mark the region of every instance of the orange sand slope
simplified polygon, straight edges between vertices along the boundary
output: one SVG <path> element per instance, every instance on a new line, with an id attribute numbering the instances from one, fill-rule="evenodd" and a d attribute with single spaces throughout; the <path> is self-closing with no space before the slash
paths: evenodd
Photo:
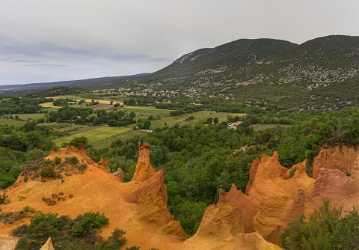
<path id="1" fill-rule="evenodd" d="M 76 174 L 60 179 L 43 181 L 37 180 L 30 180 L 25 182 L 21 176 L 16 184 L 6 191 L 11 203 L 1 206 L 2 212 L 13 212 L 18 211 L 27 206 L 46 213 L 50 212 L 73 217 L 90 211 L 103 213 L 110 219 L 110 225 L 101 233 L 107 237 L 116 227 L 126 230 L 129 243 L 139 245 L 148 248 L 156 246 L 164 249 L 167 245 L 178 242 L 183 236 L 179 223 L 173 220 L 167 209 L 163 173 L 153 171 L 153 174 L 143 181 L 134 181 L 127 183 L 122 183 L 119 177 L 113 175 L 106 171 L 104 166 L 98 165 L 88 157 L 85 151 L 73 148 L 64 148 L 50 153 L 47 159 L 60 158 L 64 161 L 68 157 L 76 157 L 81 163 L 88 165 L 83 174 Z M 137 168 L 138 175 L 142 174 L 141 167 L 146 171 L 149 167 L 149 148 L 142 146 Z M 51 207 L 43 201 L 43 197 L 48 197 L 62 192 L 66 197 L 71 196 L 72 198 L 61 201 Z M 0 225 L 0 234 L 9 235 L 12 230 L 27 220 L 12 224 Z"/>
<path id="2" fill-rule="evenodd" d="M 17 241 L 18 240 L 11 237 L 6 237 L 0 236 L 0 250 L 11 250 L 15 249 Z"/>
<path id="3" fill-rule="evenodd" d="M 18 182 L 6 191 L 10 199 L 10 203 L 0 206 L 1 212 L 13 212 L 20 211 L 27 206 L 39 211 L 56 213 L 73 217 L 90 211 L 103 213 L 110 219 L 110 225 L 101 232 L 106 237 L 117 227 L 126 231 L 130 245 L 137 245 L 144 249 L 157 248 L 163 250 L 192 250 L 280 249 L 277 245 L 268 242 L 278 243 L 281 231 L 291 222 L 301 215 L 309 215 L 327 199 L 337 206 L 342 206 L 346 212 L 359 203 L 359 150 L 348 147 L 338 147 L 322 150 L 315 160 L 313 169 L 315 178 L 309 177 L 305 171 L 305 162 L 294 166 L 288 170 L 280 165 L 277 154 L 270 156 L 264 156 L 259 160 L 253 162 L 250 173 L 250 178 L 245 195 L 233 185 L 229 192 L 221 194 L 218 203 L 209 206 L 206 210 L 199 228 L 195 235 L 187 239 L 180 225 L 169 212 L 167 206 L 167 195 L 163 170 L 157 171 L 150 165 L 150 151 L 148 145 L 141 145 L 135 174 L 131 182 L 123 183 L 120 178 L 106 171 L 105 164 L 98 164 L 89 158 L 85 151 L 70 147 L 51 152 L 47 159 L 61 158 L 63 162 L 68 157 L 76 157 L 80 163 L 86 165 L 87 169 L 82 173 L 69 174 L 62 179 L 49 180 L 33 179 L 25 181 L 24 176 L 20 176 Z M 22 224 L 27 223 L 29 218 L 10 224 L 0 224 L 0 235 L 10 235 L 12 230 Z M 66 198 L 50 206 L 42 198 L 60 193 Z"/>

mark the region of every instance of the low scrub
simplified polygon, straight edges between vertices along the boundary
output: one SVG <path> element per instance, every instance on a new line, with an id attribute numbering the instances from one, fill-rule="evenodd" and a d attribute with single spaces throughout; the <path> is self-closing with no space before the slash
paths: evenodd
<path id="1" fill-rule="evenodd" d="M 55 214 L 45 214 L 39 213 L 33 217 L 30 224 L 21 226 L 14 230 L 13 234 L 20 238 L 15 249 L 20 250 L 39 249 L 46 241 L 50 237 L 52 238 L 55 250 L 117 250 L 122 249 L 126 243 L 125 232 L 121 230 L 114 230 L 112 234 L 109 238 L 105 239 L 98 235 L 98 231 L 109 223 L 108 219 L 104 215 L 97 213 L 88 213 L 81 215 L 74 219 L 64 216 L 59 217 Z"/>
<path id="2" fill-rule="evenodd" d="M 350 213 L 344 216 L 343 217 L 341 209 L 337 209 L 330 206 L 329 202 L 325 202 L 323 206 L 317 211 L 306 221 L 302 218 L 291 224 L 282 236 L 282 244 L 285 250 L 300 250 L 298 249 L 314 250 L 350 249 L 352 250 L 359 249 L 359 215 L 357 210 L 354 210 Z"/>

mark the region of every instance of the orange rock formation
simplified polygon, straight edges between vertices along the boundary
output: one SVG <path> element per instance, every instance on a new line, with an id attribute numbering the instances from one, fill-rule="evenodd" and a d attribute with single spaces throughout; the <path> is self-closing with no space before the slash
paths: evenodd
<path id="1" fill-rule="evenodd" d="M 254 162 L 251 169 L 251 178 L 248 186 L 246 192 L 249 197 L 255 205 L 257 209 L 257 213 L 254 217 L 253 224 L 255 230 L 265 238 L 278 243 L 278 239 L 281 229 L 286 227 L 289 223 L 304 213 L 305 204 L 305 198 L 311 191 L 315 180 L 307 176 L 305 169 L 305 162 L 294 166 L 289 170 L 286 168 L 282 167 L 278 159 L 276 152 L 272 157 L 264 156 L 259 160 Z"/>
<path id="2" fill-rule="evenodd" d="M 314 160 L 313 167 L 313 178 L 308 176 L 305 170 L 306 162 L 298 164 L 289 169 L 283 167 L 279 162 L 277 152 L 270 157 L 265 155 L 259 160 L 253 162 L 250 172 L 250 179 L 246 191 L 247 196 L 253 203 L 257 211 L 253 220 L 253 226 L 256 232 L 260 233 L 265 239 L 278 243 L 281 232 L 291 222 L 302 215 L 308 216 L 321 206 L 327 199 L 333 206 L 342 207 L 344 212 L 348 212 L 359 205 L 359 150 L 353 147 L 343 146 L 338 146 L 327 149 L 322 149 L 318 155 Z"/>
<path id="3" fill-rule="evenodd" d="M 40 250 L 55 250 L 53 246 L 51 238 L 49 238 L 46 242 L 41 248 Z"/>
<path id="4" fill-rule="evenodd" d="M 271 156 L 264 156 L 253 162 L 250 172 L 250 181 L 244 194 L 233 185 L 229 192 L 221 194 L 217 203 L 209 206 L 206 210 L 196 234 L 187 240 L 180 225 L 169 212 L 167 206 L 167 193 L 162 170 L 155 170 L 150 163 L 150 150 L 148 145 L 141 145 L 138 160 L 132 181 L 125 183 L 105 170 L 106 161 L 102 161 L 102 165 L 91 160 L 83 149 L 67 148 L 51 152 L 47 159 L 52 160 L 59 158 L 63 160 L 69 157 L 76 157 L 80 163 L 87 166 L 86 171 L 65 177 L 63 181 L 55 179 L 44 182 L 38 180 L 20 181 L 6 191 L 11 202 L 0 206 L 3 212 L 16 212 L 27 206 L 39 211 L 56 213 L 73 217 L 91 211 L 104 213 L 110 219 L 110 225 L 101 232 L 103 236 L 108 236 L 116 228 L 125 229 L 130 245 L 137 245 L 147 249 L 153 247 L 161 249 L 186 250 L 249 249 L 281 249 L 268 241 L 277 242 L 281 231 L 291 222 L 303 214 L 308 216 L 326 200 L 331 201 L 334 205 L 343 207 L 345 211 L 349 211 L 359 203 L 359 150 L 351 147 L 338 147 L 322 150 L 314 160 L 313 169 L 314 178 L 307 176 L 305 169 L 305 162 L 296 165 L 289 169 L 282 167 L 276 153 Z M 42 198 L 59 193 L 72 194 L 72 198 L 48 207 Z M 24 219 L 13 224 L 0 224 L 0 234 L 9 235 L 13 229 L 30 220 Z"/>
<path id="5" fill-rule="evenodd" d="M 167 208 L 167 198 L 163 172 L 154 170 L 149 161 L 149 146 L 141 146 L 136 173 L 133 181 L 126 183 L 121 182 L 118 177 L 106 171 L 102 165 L 96 163 L 86 154 L 85 150 L 71 147 L 57 150 L 50 153 L 45 159 L 52 160 L 59 158 L 63 161 L 70 157 L 76 157 L 81 164 L 85 164 L 87 168 L 83 173 L 73 174 L 62 179 L 55 179 L 44 182 L 38 179 L 23 181 L 19 181 L 14 185 L 6 190 L 10 200 L 8 204 L 0 205 L 1 212 L 17 212 L 28 206 L 38 211 L 55 213 L 72 217 L 88 212 L 100 212 L 109 218 L 110 224 L 100 233 L 105 237 L 109 236 L 114 229 L 119 228 L 125 230 L 129 245 L 138 245 L 146 249 L 154 247 L 167 250 L 169 245 L 174 246 L 183 241 L 184 233 L 179 223 L 173 219 Z M 10 235 L 13 229 L 24 223 L 28 223 L 30 219 L 24 219 L 11 224 L 0 224 L 0 235 Z M 67 197 L 71 197 L 52 206 L 47 205 L 42 199 L 58 193 L 62 193 Z"/>
<path id="6" fill-rule="evenodd" d="M 308 207 L 306 212 L 307 214 L 311 213 L 314 209 L 318 208 L 323 200 L 328 200 L 335 206 L 342 207 L 344 213 L 351 211 L 354 207 L 358 207 L 359 203 L 359 148 L 346 146 L 337 146 L 337 147 L 322 149 L 318 155 L 314 160 L 313 165 L 313 174 L 316 178 L 316 180 L 311 197 L 308 200 Z"/>
<path id="7" fill-rule="evenodd" d="M 232 249 L 245 250 L 280 250 L 281 248 L 277 245 L 270 243 L 263 238 L 259 233 L 255 232 L 254 233 L 242 234 L 240 234 L 237 238 L 235 242 L 235 247 Z"/>
<path id="8" fill-rule="evenodd" d="M 16 239 L 12 237 L 4 236 L 0 236 L 0 250 L 14 250 L 16 246 L 17 242 L 17 239 Z"/>
<path id="9" fill-rule="evenodd" d="M 209 206 L 206 210 L 198 230 L 194 236 L 185 242 L 185 249 L 234 249 L 248 249 L 246 248 L 238 248 L 238 245 L 244 241 L 239 241 L 249 232 L 253 232 L 253 225 L 252 221 L 254 216 L 257 213 L 253 203 L 247 196 L 237 189 L 238 188 L 233 184 L 229 192 L 221 194 L 217 203 Z M 254 248 L 258 243 L 253 243 Z M 259 248 L 262 249 L 270 249 L 268 248 Z"/>
<path id="10" fill-rule="evenodd" d="M 314 160 L 313 165 L 313 177 L 317 179 L 321 168 L 329 169 L 337 169 L 347 174 L 351 174 L 353 169 L 358 167 L 359 162 L 358 161 L 358 150 L 356 147 L 340 146 L 336 146 L 338 147 L 328 148 L 322 149 L 318 155 Z"/>
<path id="11" fill-rule="evenodd" d="M 154 175 L 156 171 L 155 171 L 151 165 L 150 160 L 150 149 L 149 145 L 145 144 L 143 144 L 140 146 L 138 159 L 135 172 L 132 181 L 141 182 L 142 182 L 148 179 Z"/>

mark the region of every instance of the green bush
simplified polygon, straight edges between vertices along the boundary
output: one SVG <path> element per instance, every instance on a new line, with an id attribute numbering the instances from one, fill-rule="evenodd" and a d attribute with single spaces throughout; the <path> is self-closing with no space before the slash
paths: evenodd
<path id="1" fill-rule="evenodd" d="M 69 145 L 79 148 L 82 148 L 87 146 L 88 144 L 88 140 L 87 138 L 82 136 L 83 137 L 76 137 L 70 141 Z"/>
<path id="2" fill-rule="evenodd" d="M 56 176 L 55 167 L 52 165 L 46 165 L 42 167 L 40 171 L 40 176 L 44 178 L 55 178 Z"/>
<path id="3" fill-rule="evenodd" d="M 75 157 L 72 157 L 66 158 L 66 162 L 69 163 L 69 164 L 74 166 L 78 164 L 79 162 L 78 158 L 74 156 Z"/>
<path id="4" fill-rule="evenodd" d="M 43 214 L 39 213 L 32 218 L 30 225 L 24 225 L 17 228 L 13 233 L 16 236 L 20 238 L 15 249 L 20 250 L 39 249 L 46 241 L 50 236 L 53 240 L 55 250 L 117 250 L 122 249 L 126 242 L 124 231 L 116 229 L 108 239 L 104 240 L 97 234 L 97 230 L 101 228 L 108 223 L 107 217 L 94 213 L 90 213 L 78 216 L 77 218 L 73 220 L 66 216 L 59 217 L 55 214 Z"/>
<path id="5" fill-rule="evenodd" d="M 325 202 L 323 206 L 310 217 L 308 221 L 304 221 L 303 217 L 289 226 L 282 236 L 282 244 L 285 249 L 292 250 L 298 250 L 302 249 L 311 250 L 321 250 L 344 249 L 352 249 L 354 250 L 359 249 L 359 213 L 355 210 L 343 217 L 341 209 L 332 208 L 328 202 Z"/>
<path id="6" fill-rule="evenodd" d="M 80 216 L 76 218 L 72 227 L 72 232 L 74 236 L 80 237 L 93 233 L 97 230 L 106 225 L 110 222 L 108 220 L 105 216 L 98 213 L 87 213 L 85 214 Z"/>

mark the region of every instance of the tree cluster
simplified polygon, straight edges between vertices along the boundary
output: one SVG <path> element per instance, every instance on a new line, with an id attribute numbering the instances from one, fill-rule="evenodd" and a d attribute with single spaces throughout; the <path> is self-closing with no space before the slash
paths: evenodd
<path id="1" fill-rule="evenodd" d="M 135 123 L 136 114 L 134 112 L 130 112 L 118 110 L 112 111 L 99 110 L 95 111 L 90 108 L 78 108 L 66 106 L 56 111 L 49 112 L 48 117 L 49 122 L 68 122 L 80 124 L 86 124 L 101 125 L 106 124 L 110 126 L 123 126 Z"/>
<path id="2" fill-rule="evenodd" d="M 58 250 L 116 250 L 123 249 L 126 242 L 125 236 L 125 232 L 121 230 L 115 230 L 109 238 L 105 239 L 98 235 L 98 231 L 109 223 L 108 219 L 104 215 L 97 213 L 87 213 L 79 216 L 74 219 L 64 216 L 59 216 L 55 214 L 44 214 L 40 213 L 35 215 L 30 224 L 21 226 L 14 230 L 14 235 L 20 238 L 16 246 L 16 250 L 40 249 L 49 237 L 53 239 L 54 248 Z"/>

